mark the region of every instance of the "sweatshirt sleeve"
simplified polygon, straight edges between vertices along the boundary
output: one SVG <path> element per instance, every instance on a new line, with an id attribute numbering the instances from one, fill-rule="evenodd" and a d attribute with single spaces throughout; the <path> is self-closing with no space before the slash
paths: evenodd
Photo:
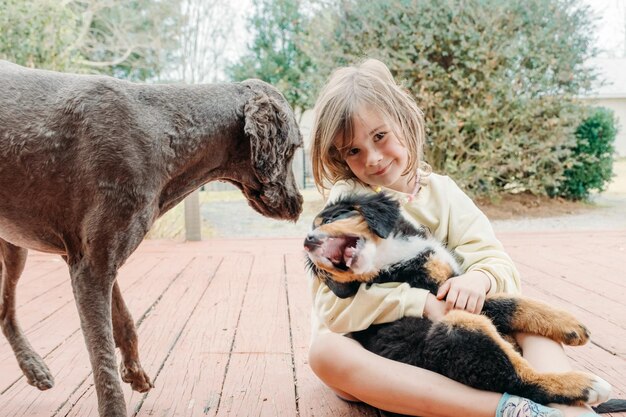
<path id="1" fill-rule="evenodd" d="M 338 297 L 323 283 L 316 278 L 312 278 L 314 282 L 313 297 L 313 312 L 321 325 L 336 333 L 348 333 L 363 330 L 374 324 L 391 322 L 406 316 L 422 317 L 428 291 L 424 289 L 412 288 L 406 283 L 362 284 L 356 294 L 352 297 L 342 299 Z"/>
<path id="2" fill-rule="evenodd" d="M 492 283 L 489 294 L 498 293 L 519 293 L 521 289 L 519 273 L 512 260 L 505 251 L 500 241 L 496 238 L 492 227 L 486 216 L 473 202 L 450 178 L 448 197 L 450 205 L 448 224 L 448 245 L 462 261 L 461 266 L 464 271 L 481 271 L 488 275 Z"/>

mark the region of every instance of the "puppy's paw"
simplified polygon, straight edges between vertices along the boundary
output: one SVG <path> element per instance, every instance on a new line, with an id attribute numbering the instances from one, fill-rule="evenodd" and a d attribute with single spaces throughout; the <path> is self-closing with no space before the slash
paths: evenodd
<path id="1" fill-rule="evenodd" d="M 553 327 L 553 334 L 549 335 L 548 336 L 561 343 L 572 346 L 577 346 L 582 345 L 588 342 L 590 337 L 590 332 L 577 318 L 568 312 L 564 311 L 560 311 L 559 313 L 554 315 L 554 320 L 550 322 Z"/>
<path id="2" fill-rule="evenodd" d="M 612 388 L 608 382 L 601 378 L 597 376 L 592 376 L 592 381 L 591 386 L 587 394 L 587 398 L 586 403 L 592 405 L 598 404 L 604 402 L 608 400 L 610 396 Z"/>
<path id="3" fill-rule="evenodd" d="M 120 372 L 122 380 L 126 383 L 131 384 L 131 388 L 135 391 L 142 393 L 149 391 L 150 389 L 154 387 L 149 377 L 142 368 L 139 363 L 135 361 L 124 364 L 125 363 L 120 364 Z"/>
<path id="4" fill-rule="evenodd" d="M 575 321 L 569 329 L 563 329 L 563 338 L 562 343 L 572 346 L 578 346 L 583 345 L 589 341 L 590 334 L 587 328 L 579 322 Z"/>

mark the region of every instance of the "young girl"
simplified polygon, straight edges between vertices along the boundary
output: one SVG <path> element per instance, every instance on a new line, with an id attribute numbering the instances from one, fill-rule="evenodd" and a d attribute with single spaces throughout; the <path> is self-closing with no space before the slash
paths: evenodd
<path id="1" fill-rule="evenodd" d="M 499 292 L 517 293 L 521 289 L 518 272 L 495 235 L 486 217 L 450 178 L 431 173 L 421 158 L 425 137 L 422 114 L 410 96 L 396 84 L 388 68 L 378 60 L 368 60 L 358 66 L 342 68 L 334 72 L 316 103 L 311 152 L 314 179 L 321 190 L 330 190 L 329 202 L 346 192 L 375 192 L 384 190 L 396 195 L 407 212 L 428 229 L 461 259 L 465 273 L 446 282 L 435 297 L 426 290 L 410 288 L 407 283 L 362 285 L 354 297 L 339 300 L 320 280 L 312 280 L 313 310 L 313 330 L 309 362 L 315 374 L 340 397 L 349 401 L 361 401 L 381 409 L 403 414 L 424 416 L 543 417 L 595 415 L 588 407 L 542 406 L 524 398 L 473 389 L 433 372 L 386 359 L 369 352 L 344 334 L 368 328 L 371 324 L 389 322 L 405 316 L 423 316 L 438 321 L 449 309 L 460 309 L 475 313 L 480 313 L 487 294 Z M 525 357 L 536 369 L 546 372 L 559 372 L 571 369 L 561 345 L 540 336 L 521 334 L 516 337 Z"/>

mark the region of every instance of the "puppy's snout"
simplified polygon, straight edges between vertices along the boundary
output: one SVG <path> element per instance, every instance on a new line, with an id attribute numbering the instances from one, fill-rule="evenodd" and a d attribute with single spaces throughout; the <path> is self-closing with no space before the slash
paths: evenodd
<path id="1" fill-rule="evenodd" d="M 325 235 L 316 234 L 312 233 L 309 233 L 306 237 L 304 243 L 305 250 L 309 251 L 313 250 L 322 245 L 323 241 L 324 241 Z"/>

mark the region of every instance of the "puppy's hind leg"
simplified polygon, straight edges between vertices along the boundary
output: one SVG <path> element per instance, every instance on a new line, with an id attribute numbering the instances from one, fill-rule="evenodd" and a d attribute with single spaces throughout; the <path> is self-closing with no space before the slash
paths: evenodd
<path id="1" fill-rule="evenodd" d="M 141 393 L 149 391 L 154 386 L 140 364 L 138 348 L 138 340 L 135 326 L 132 317 L 125 304 L 117 281 L 113 284 L 112 301 L 112 317 L 114 338 L 116 346 L 120 348 L 122 359 L 120 366 L 120 373 L 123 381 L 131 384 L 132 389 Z"/>
<path id="2" fill-rule="evenodd" d="M 577 404 L 582 403 L 593 404 L 607 400 L 610 393 L 610 385 L 599 377 L 584 372 L 546 373 L 537 372 L 513 347 L 500 336 L 495 327 L 487 317 L 468 313 L 463 311 L 451 311 L 439 322 L 435 323 L 430 330 L 425 344 L 424 357 L 427 368 L 463 383 L 480 389 L 519 395 L 543 404 L 550 403 Z"/>
<path id="3" fill-rule="evenodd" d="M 541 335 L 567 345 L 576 346 L 585 344 L 589 339 L 589 333 L 586 327 L 570 313 L 540 301 L 518 296 L 513 297 L 503 294 L 498 294 L 487 299 L 482 313 L 489 317 L 501 333 L 506 334 L 521 332 Z"/>
<path id="4" fill-rule="evenodd" d="M 16 285 L 23 271 L 27 255 L 27 250 L 13 245 L 0 238 L 0 253 L 2 262 L 0 267 L 2 284 L 0 304 L 0 324 L 4 333 L 29 384 L 34 386 L 41 390 L 46 390 L 54 386 L 54 379 L 50 371 L 42 359 L 34 350 L 24 335 L 16 319 L 15 298 Z"/>

